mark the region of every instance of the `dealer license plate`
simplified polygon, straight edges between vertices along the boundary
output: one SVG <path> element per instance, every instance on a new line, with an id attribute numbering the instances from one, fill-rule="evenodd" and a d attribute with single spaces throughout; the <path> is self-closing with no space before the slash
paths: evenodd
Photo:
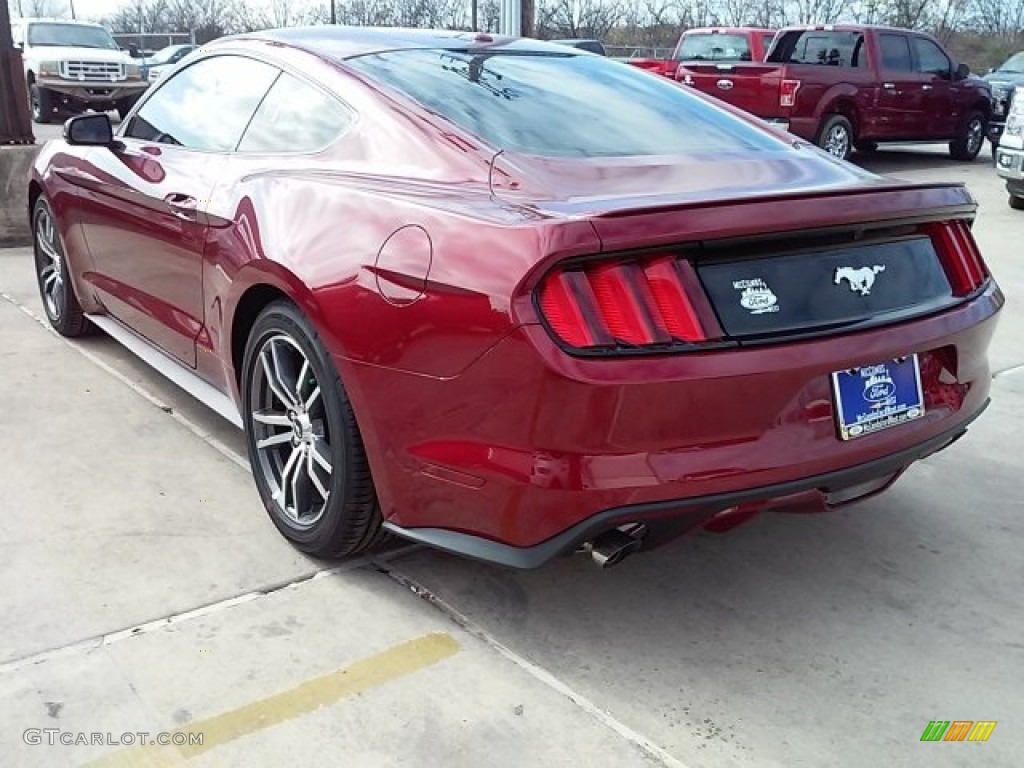
<path id="1" fill-rule="evenodd" d="M 922 417 L 925 413 L 917 354 L 894 360 L 832 373 L 833 386 L 840 437 L 844 440 L 854 439 Z"/>

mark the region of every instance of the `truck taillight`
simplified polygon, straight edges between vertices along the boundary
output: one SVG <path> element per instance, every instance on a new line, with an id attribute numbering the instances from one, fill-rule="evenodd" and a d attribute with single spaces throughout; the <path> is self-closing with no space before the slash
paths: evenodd
<path id="1" fill-rule="evenodd" d="M 939 255 L 955 296 L 965 296 L 972 293 L 984 284 L 989 277 L 989 273 L 967 222 L 962 219 L 938 224 L 929 225 L 927 229 Z"/>
<path id="2" fill-rule="evenodd" d="M 551 332 L 567 346 L 583 350 L 613 350 L 617 348 L 688 345 L 709 339 L 690 294 L 699 283 L 685 280 L 687 267 L 692 273 L 692 267 L 670 254 L 640 260 L 601 262 L 557 269 L 545 277 L 538 292 L 539 309 Z M 713 334 L 720 329 L 710 329 Z"/>
<path id="3" fill-rule="evenodd" d="M 780 81 L 780 89 L 779 102 L 781 107 L 791 107 L 795 106 L 796 94 L 801 85 L 801 80 L 786 79 Z"/>

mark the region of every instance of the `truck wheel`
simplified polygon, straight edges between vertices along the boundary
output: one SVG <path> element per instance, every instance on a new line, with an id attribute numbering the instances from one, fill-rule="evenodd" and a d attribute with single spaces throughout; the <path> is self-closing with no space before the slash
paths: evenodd
<path id="1" fill-rule="evenodd" d="M 833 114 L 825 120 L 819 133 L 817 145 L 833 156 L 845 160 L 849 158 L 854 144 L 853 126 L 847 118 L 838 114 Z"/>
<path id="2" fill-rule="evenodd" d="M 1024 210 L 1024 197 L 1018 197 L 1010 194 L 1008 202 L 1011 208 L 1015 210 Z"/>
<path id="3" fill-rule="evenodd" d="M 126 118 L 133 107 L 139 98 L 135 96 L 131 96 L 115 101 L 115 107 L 122 122 Z"/>
<path id="4" fill-rule="evenodd" d="M 976 111 L 970 113 L 962 126 L 960 134 L 949 145 L 950 154 L 955 160 L 972 161 L 976 159 L 983 145 L 986 133 L 986 122 L 983 114 Z"/>
<path id="5" fill-rule="evenodd" d="M 48 90 L 40 87 L 34 82 L 29 85 L 29 93 L 30 109 L 33 121 L 39 124 L 46 124 L 51 122 L 54 118 L 54 101 L 52 93 Z"/>

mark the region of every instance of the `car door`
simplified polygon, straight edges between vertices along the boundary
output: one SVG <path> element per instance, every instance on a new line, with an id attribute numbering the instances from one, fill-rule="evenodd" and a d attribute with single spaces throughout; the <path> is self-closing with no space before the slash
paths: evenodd
<path id="1" fill-rule="evenodd" d="M 118 137 L 123 146 L 114 149 L 96 148 L 91 152 L 89 164 L 79 176 L 83 236 L 93 257 L 94 271 L 87 276 L 102 304 L 111 315 L 182 362 L 196 367 L 196 339 L 204 325 L 203 257 L 211 220 L 206 211 L 213 187 L 257 107 L 280 70 L 267 64 L 241 56 L 217 55 L 197 61 L 156 88 L 122 128 Z"/>
<path id="2" fill-rule="evenodd" d="M 938 45 L 930 39 L 915 36 L 911 38 L 916 70 L 921 80 L 922 108 L 924 115 L 923 125 L 926 132 L 921 138 L 951 138 L 955 133 L 958 123 L 954 86 L 952 82 L 953 65 L 951 61 Z"/>
<path id="3" fill-rule="evenodd" d="M 922 99 L 921 80 L 913 65 L 910 42 L 906 34 L 895 32 L 878 32 L 877 38 L 879 50 L 878 63 L 881 81 L 878 93 L 878 111 L 877 138 L 893 140 L 921 138 L 925 131 Z"/>

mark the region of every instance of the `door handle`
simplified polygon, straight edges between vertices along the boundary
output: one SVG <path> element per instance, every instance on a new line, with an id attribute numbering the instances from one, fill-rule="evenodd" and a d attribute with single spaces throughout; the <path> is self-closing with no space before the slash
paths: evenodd
<path id="1" fill-rule="evenodd" d="M 895 88 L 895 84 L 890 82 L 884 82 L 882 85 L 883 88 L 887 90 L 894 90 Z"/>
<path id="2" fill-rule="evenodd" d="M 926 85 L 922 85 L 922 90 L 927 91 L 929 91 L 933 89 L 933 85 L 924 84 Z"/>
<path id="3" fill-rule="evenodd" d="M 164 199 L 173 214 L 179 218 L 191 221 L 195 220 L 198 213 L 198 202 L 194 197 L 181 193 L 169 193 Z"/>

